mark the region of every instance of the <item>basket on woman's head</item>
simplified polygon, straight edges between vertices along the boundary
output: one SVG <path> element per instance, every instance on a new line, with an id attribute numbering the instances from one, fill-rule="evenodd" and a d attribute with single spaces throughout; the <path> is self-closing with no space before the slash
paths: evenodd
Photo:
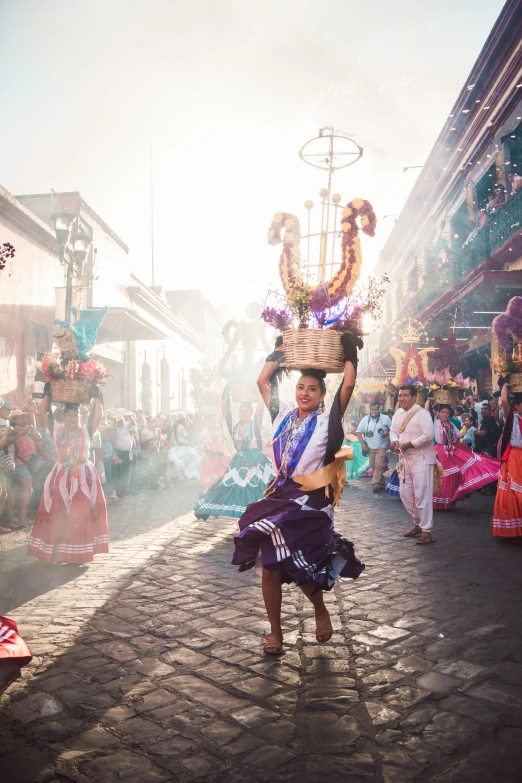
<path id="1" fill-rule="evenodd" d="M 281 365 L 288 369 L 302 371 L 303 368 L 309 368 L 328 373 L 340 373 L 344 371 L 345 364 L 348 359 L 357 364 L 357 349 L 363 346 L 361 336 L 350 332 L 341 333 L 337 330 L 309 329 L 290 329 L 283 332 L 284 361 Z"/>

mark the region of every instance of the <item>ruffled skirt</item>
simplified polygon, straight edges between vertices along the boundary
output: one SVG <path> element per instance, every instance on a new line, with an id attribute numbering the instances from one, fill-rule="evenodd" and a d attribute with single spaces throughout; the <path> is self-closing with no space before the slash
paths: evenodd
<path id="1" fill-rule="evenodd" d="M 28 553 L 43 562 L 55 562 L 80 564 L 92 561 L 95 554 L 108 552 L 108 531 L 106 503 L 100 481 L 94 466 L 89 460 L 79 466 L 78 476 L 71 475 L 61 463 L 57 463 L 47 478 L 37 514 L 29 540 Z"/>
<path id="2" fill-rule="evenodd" d="M 209 454 L 205 453 L 202 458 L 200 477 L 200 484 L 206 490 L 222 479 L 230 462 L 230 456 L 225 453 L 221 455 L 215 454 Z"/>
<path id="3" fill-rule="evenodd" d="M 248 506 L 264 497 L 264 492 L 275 477 L 275 472 L 271 462 L 259 448 L 237 452 L 230 462 L 223 478 L 206 491 L 195 506 L 194 511 L 197 518 L 206 520 L 210 515 L 238 518 L 245 512 Z"/>
<path id="4" fill-rule="evenodd" d="M 168 453 L 169 458 L 176 468 L 178 472 L 186 479 L 199 479 L 201 468 L 201 458 L 193 447 L 189 446 L 173 446 Z"/>
<path id="5" fill-rule="evenodd" d="M 443 446 L 437 443 L 435 447 L 439 461 L 444 470 L 439 493 L 433 497 L 433 505 L 435 510 L 449 510 L 453 508 L 458 500 L 487 485 L 497 480 L 500 468 L 500 464 L 498 460 L 486 454 L 480 454 L 473 451 L 467 446 L 459 442 L 455 444 L 452 454 L 447 454 Z"/>
<path id="6" fill-rule="evenodd" d="M 232 563 L 239 566 L 239 570 L 246 570 L 254 566 L 259 554 L 264 568 L 281 572 L 282 582 L 294 582 L 299 585 L 307 583 L 316 585 L 318 589 L 331 590 L 338 576 L 356 579 L 364 569 L 364 565 L 355 557 L 353 544 L 335 532 L 333 524 L 333 510 L 323 488 L 305 494 L 293 481 L 266 498 L 250 505 L 239 521 L 240 532 L 235 538 L 235 551 Z"/>
<path id="7" fill-rule="evenodd" d="M 522 537 L 522 449 L 512 447 L 507 460 L 501 462 L 501 468 L 491 527 L 491 531 L 494 536 L 509 538 Z"/>
<path id="8" fill-rule="evenodd" d="M 391 475 L 389 479 L 385 490 L 387 494 L 395 498 L 400 498 L 400 481 L 397 469 L 395 469 Z"/>
<path id="9" fill-rule="evenodd" d="M 364 456 L 360 442 L 346 441 L 343 444 L 352 447 L 354 456 L 353 460 L 347 460 L 346 465 L 346 480 L 356 479 L 363 475 L 370 467 L 369 456 Z"/>

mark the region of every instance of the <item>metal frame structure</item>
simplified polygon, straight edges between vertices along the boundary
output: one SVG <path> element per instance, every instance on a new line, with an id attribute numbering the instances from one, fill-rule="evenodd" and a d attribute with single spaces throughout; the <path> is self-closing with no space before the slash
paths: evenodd
<path id="1" fill-rule="evenodd" d="M 329 249 L 329 237 L 338 235 L 338 211 L 342 197 L 338 194 L 331 194 L 333 174 L 339 170 L 353 165 L 360 160 L 363 154 L 363 148 L 347 135 L 336 132 L 330 126 L 320 130 L 318 135 L 307 141 L 299 151 L 299 157 L 306 163 L 311 166 L 328 172 L 328 186 L 318 191 L 321 198 L 321 231 L 311 233 L 311 211 L 314 203 L 310 200 L 305 201 L 304 205 L 308 212 L 307 227 L 307 233 L 301 237 L 307 240 L 307 256 L 305 266 L 309 274 L 311 269 L 318 268 L 319 280 L 326 280 L 326 267 L 330 266 L 330 277 L 333 273 L 335 249 L 335 241 L 331 242 L 331 250 L 330 261 L 328 261 Z M 310 240 L 315 237 L 320 237 L 320 244 L 319 263 L 315 264 L 310 263 Z M 326 140 L 327 150 L 314 151 L 320 142 L 323 147 Z M 342 142 L 349 144 L 353 149 L 342 149 Z M 343 162 L 346 158 L 350 158 L 347 162 Z"/>

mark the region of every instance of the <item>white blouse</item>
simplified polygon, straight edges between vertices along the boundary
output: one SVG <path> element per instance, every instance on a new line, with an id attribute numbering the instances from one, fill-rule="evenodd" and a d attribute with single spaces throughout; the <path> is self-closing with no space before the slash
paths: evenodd
<path id="1" fill-rule="evenodd" d="M 317 422 L 313 433 L 291 477 L 297 477 L 306 475 L 324 466 L 328 436 L 328 427 L 331 408 L 325 412 L 317 416 Z M 281 402 L 279 412 L 273 423 L 273 435 L 275 435 L 283 419 L 294 409 L 284 403 Z"/>
<path id="2" fill-rule="evenodd" d="M 512 432 L 510 440 L 511 445 L 516 448 L 522 448 L 522 436 L 520 428 L 521 417 L 516 412 L 514 415 Z"/>

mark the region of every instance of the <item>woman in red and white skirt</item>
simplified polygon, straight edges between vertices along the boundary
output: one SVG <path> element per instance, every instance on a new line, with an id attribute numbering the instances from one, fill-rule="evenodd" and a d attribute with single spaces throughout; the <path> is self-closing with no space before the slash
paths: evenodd
<path id="1" fill-rule="evenodd" d="M 500 464 L 498 460 L 486 454 L 479 454 L 460 442 L 460 432 L 450 419 L 454 413 L 450 405 L 444 404 L 439 406 L 439 418 L 434 420 L 435 440 L 435 448 L 438 459 L 444 471 L 440 489 L 433 499 L 433 507 L 437 510 L 450 510 L 454 508 L 458 500 L 495 481 L 499 476 Z"/>
<path id="2" fill-rule="evenodd" d="M 505 422 L 502 439 L 501 454 L 501 468 L 491 527 L 491 533 L 495 536 L 507 539 L 517 544 L 522 543 L 522 393 L 518 392 L 513 395 L 513 405 L 510 401 L 508 384 L 509 375 L 499 378 L 499 386 L 501 386 L 501 401 Z"/>
<path id="3" fill-rule="evenodd" d="M 101 484 L 94 465 L 89 460 L 90 439 L 98 428 L 103 412 L 100 391 L 94 386 L 94 407 L 87 425 L 79 425 L 78 404 L 65 405 L 64 424 L 56 430 L 56 441 L 58 460 L 47 478 L 37 515 L 29 540 L 28 553 L 43 562 L 54 563 L 82 564 L 92 561 L 95 554 L 108 552 L 107 508 Z M 50 397 L 46 395 L 42 402 L 42 410 L 48 413 L 50 406 Z"/>
<path id="4" fill-rule="evenodd" d="M 202 438 L 203 453 L 200 476 L 200 485 L 206 490 L 222 479 L 225 474 L 231 458 L 221 440 L 220 432 L 218 427 L 213 427 L 208 429 L 208 436 L 203 440 Z"/>

